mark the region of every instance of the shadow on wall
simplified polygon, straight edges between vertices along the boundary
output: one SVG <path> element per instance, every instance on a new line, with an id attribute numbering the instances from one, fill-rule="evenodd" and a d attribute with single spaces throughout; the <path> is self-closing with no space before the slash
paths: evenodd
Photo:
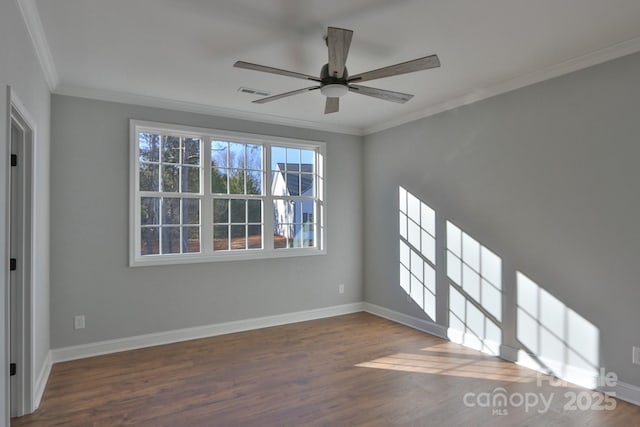
<path id="1" fill-rule="evenodd" d="M 501 258 L 450 221 L 446 221 L 446 236 L 436 236 L 436 212 L 412 193 L 399 186 L 399 285 L 431 320 L 435 322 L 437 310 L 446 310 L 448 324 L 447 337 L 453 342 L 500 357 L 504 338 L 502 321 L 504 312 L 514 309 L 507 306 L 503 296 L 503 267 Z M 599 329 L 521 273 L 516 271 L 516 338 L 521 347 L 517 349 L 517 363 L 587 387 L 596 388 L 599 370 Z M 448 307 L 436 307 L 436 241 L 446 238 L 446 267 L 448 298 Z"/>

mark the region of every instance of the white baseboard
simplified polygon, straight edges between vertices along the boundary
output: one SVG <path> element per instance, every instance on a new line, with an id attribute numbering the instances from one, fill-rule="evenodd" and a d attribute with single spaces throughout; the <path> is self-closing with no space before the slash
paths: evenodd
<path id="1" fill-rule="evenodd" d="M 409 315 L 366 302 L 355 303 L 250 319 L 143 335 L 76 346 L 53 349 L 48 353 L 35 385 L 33 402 L 34 410 L 39 406 L 53 363 L 148 347 L 257 329 L 359 312 L 363 311 L 450 341 L 447 328 L 428 320 Z M 640 386 L 619 382 L 615 386 L 602 391 L 624 401 L 640 406 Z M 501 345 L 502 359 L 517 363 L 517 349 Z"/>
<path id="2" fill-rule="evenodd" d="M 616 398 L 638 406 L 640 406 L 640 387 L 630 384 L 618 381 L 616 385 L 612 387 L 603 388 L 599 390 Z"/>
<path id="3" fill-rule="evenodd" d="M 52 359 L 52 350 L 48 351 L 32 391 L 33 396 L 32 399 L 32 405 L 31 412 L 33 412 L 39 407 L 52 367 L 53 362 Z"/>
<path id="4" fill-rule="evenodd" d="M 415 317 L 370 303 L 364 302 L 363 307 L 364 311 L 404 325 L 430 334 L 448 340 L 447 335 L 447 328 L 428 320 Z"/>
<path id="5" fill-rule="evenodd" d="M 263 317 L 168 331 L 99 342 L 75 346 L 65 347 L 52 350 L 52 359 L 54 363 L 125 351 L 154 346 L 245 331 L 286 324 L 360 312 L 364 310 L 364 302 L 348 304 Z"/>

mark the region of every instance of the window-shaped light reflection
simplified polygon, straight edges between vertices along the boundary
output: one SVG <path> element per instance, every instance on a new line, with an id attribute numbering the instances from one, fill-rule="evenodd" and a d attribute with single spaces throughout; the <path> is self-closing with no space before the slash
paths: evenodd
<path id="1" fill-rule="evenodd" d="M 569 381 L 588 387 L 595 387 L 594 380 L 598 374 L 599 360 L 599 329 L 519 271 L 517 277 L 517 338 L 525 348 L 525 352 L 520 353 L 517 362 L 544 370 Z"/>
<path id="2" fill-rule="evenodd" d="M 501 327 L 481 310 L 476 304 L 455 286 L 450 285 L 449 290 L 449 339 L 454 342 L 494 355 L 500 355 L 500 345 L 502 341 L 502 334 Z"/>
<path id="3" fill-rule="evenodd" d="M 400 271 L 400 286 L 421 308 L 430 318 L 435 320 L 436 312 L 435 257 L 435 211 L 401 186 L 399 188 L 399 225 L 400 243 L 399 247 Z"/>
<path id="4" fill-rule="evenodd" d="M 493 317 L 500 323 L 502 317 L 502 261 L 498 256 L 478 242 L 451 222 L 447 221 L 447 274 L 450 280 L 469 297 L 478 303 Z"/>
<path id="5" fill-rule="evenodd" d="M 447 235 L 447 275 L 449 279 L 449 338 L 453 341 L 495 355 L 500 354 L 500 345 L 502 341 L 502 332 L 500 323 L 502 319 L 502 261 L 499 257 L 448 220 L 446 225 Z"/>

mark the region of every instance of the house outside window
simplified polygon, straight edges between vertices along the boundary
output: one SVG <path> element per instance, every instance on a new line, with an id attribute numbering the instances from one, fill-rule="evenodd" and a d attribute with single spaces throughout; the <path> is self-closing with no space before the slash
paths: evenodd
<path id="1" fill-rule="evenodd" d="M 310 141 L 131 120 L 130 237 L 130 266 L 314 255 L 325 253 L 324 165 L 325 143 Z"/>

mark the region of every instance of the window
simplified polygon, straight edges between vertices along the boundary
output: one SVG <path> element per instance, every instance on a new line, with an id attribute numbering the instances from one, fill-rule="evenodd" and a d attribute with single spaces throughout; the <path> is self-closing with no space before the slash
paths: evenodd
<path id="1" fill-rule="evenodd" d="M 131 210 L 130 262 L 131 266 L 322 254 L 324 252 L 324 143 L 196 128 L 131 120 Z"/>

